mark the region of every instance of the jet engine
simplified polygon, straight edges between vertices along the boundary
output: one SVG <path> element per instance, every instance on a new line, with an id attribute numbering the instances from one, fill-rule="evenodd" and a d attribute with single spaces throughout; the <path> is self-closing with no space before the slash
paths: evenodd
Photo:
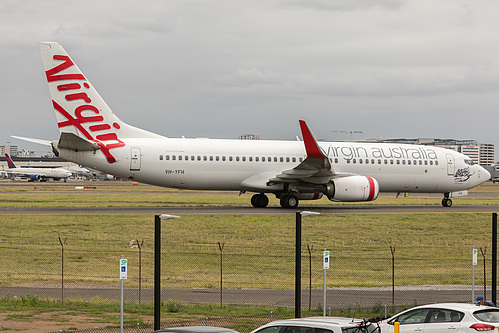
<path id="1" fill-rule="evenodd" d="M 375 178 L 364 176 L 348 176 L 346 177 L 341 177 L 331 180 L 326 186 L 325 193 L 329 200 L 341 202 L 342 201 L 348 202 L 371 201 L 377 199 L 379 192 L 379 185 Z"/>
<path id="2" fill-rule="evenodd" d="M 34 174 L 30 176 L 29 181 L 31 182 L 36 181 L 40 179 L 40 176 L 36 174 Z"/>

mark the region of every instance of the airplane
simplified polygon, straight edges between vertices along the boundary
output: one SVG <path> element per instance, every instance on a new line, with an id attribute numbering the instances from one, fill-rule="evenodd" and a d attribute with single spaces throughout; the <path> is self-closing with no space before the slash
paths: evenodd
<path id="1" fill-rule="evenodd" d="M 52 179 L 57 180 L 64 179 L 64 181 L 73 174 L 71 172 L 65 169 L 61 168 L 46 168 L 34 167 L 18 168 L 14 163 L 9 155 L 5 154 L 6 159 L 8 164 L 8 168 L 5 172 L 10 175 L 19 176 L 25 176 L 29 177 L 29 181 L 34 181 L 38 180 L 43 182 L 48 179 Z"/>
<path id="2" fill-rule="evenodd" d="M 39 46 L 60 134 L 59 139 L 51 142 L 54 153 L 63 159 L 122 178 L 165 187 L 194 190 L 215 190 L 247 192 L 255 193 L 251 198 L 252 207 L 265 208 L 269 202 L 267 194 L 275 195 L 283 208 L 296 208 L 301 200 L 316 200 L 326 196 L 330 201 L 345 202 L 361 202 L 375 200 L 381 192 L 443 193 L 442 205 L 449 208 L 452 204 L 452 197 L 467 194 L 467 190 L 481 184 L 490 178 L 490 173 L 462 153 L 431 146 L 379 143 L 341 142 L 317 142 L 305 121 L 299 121 L 303 141 L 202 139 L 170 138 L 128 125 L 119 119 L 112 111 L 60 44 L 53 42 L 40 42 Z"/>

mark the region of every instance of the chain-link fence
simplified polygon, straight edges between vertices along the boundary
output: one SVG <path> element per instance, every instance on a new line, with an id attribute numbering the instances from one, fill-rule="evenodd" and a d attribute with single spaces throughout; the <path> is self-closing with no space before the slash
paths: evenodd
<path id="1" fill-rule="evenodd" d="M 449 230 L 446 240 L 436 244 L 414 242 L 384 246 L 355 238 L 340 240 L 332 244 L 318 244 L 304 238 L 302 250 L 302 307 L 333 310 L 359 308 L 399 309 L 407 306 L 437 302 L 471 302 L 473 295 L 486 295 L 489 299 L 492 291 L 483 284 L 491 281 L 490 256 L 479 254 L 475 274 L 476 287 L 472 289 L 471 241 L 453 240 Z M 0 295 L 28 295 L 57 299 L 71 298 L 86 299 L 98 298 L 120 301 L 119 261 L 122 254 L 128 261 L 128 276 L 124 283 L 124 298 L 126 302 L 152 302 L 154 281 L 154 244 L 151 236 L 144 239 L 120 234 L 74 232 L 56 236 L 50 232 L 0 231 L 0 265 L 4 272 L 0 277 Z M 294 307 L 295 259 L 294 237 L 290 237 L 286 243 L 274 244 L 266 242 L 264 234 L 257 240 L 248 239 L 243 235 L 231 235 L 222 237 L 163 235 L 161 252 L 162 282 L 161 299 L 180 302 L 287 307 Z M 331 253 L 330 269 L 326 273 L 326 305 L 323 304 L 324 290 L 323 250 L 326 246 Z M 231 327 L 228 323 L 214 323 L 209 325 Z M 127 332 L 137 331 L 137 327 L 130 327 Z M 252 326 L 245 317 L 245 325 Z M 147 326 L 138 330 L 150 330 Z M 255 322 L 253 328 L 261 324 Z M 252 319 L 266 321 L 270 319 Z"/>
<path id="2" fill-rule="evenodd" d="M 3 294 L 11 290 L 11 294 L 28 293 L 52 298 L 77 297 L 88 299 L 97 296 L 107 299 L 119 299 L 119 259 L 122 254 L 128 259 L 128 277 L 125 283 L 125 300 L 151 302 L 154 282 L 154 250 L 152 241 L 145 241 L 139 250 L 135 239 L 122 235 L 72 233 L 59 238 L 52 235 L 32 234 L 20 231 L 0 234 L 0 266 L 8 268 L 0 278 L 0 288 Z M 472 300 L 472 276 L 471 245 L 462 241 L 415 245 L 396 244 L 393 259 L 389 248 L 383 249 L 368 243 L 353 240 L 331 250 L 331 265 L 326 276 L 328 306 L 341 307 L 379 304 L 394 305 L 443 301 L 468 302 Z M 219 240 L 200 237 L 196 239 L 183 240 L 165 236 L 162 242 L 162 286 L 164 298 L 185 302 L 267 305 L 272 306 L 293 306 L 294 284 L 294 239 L 285 247 L 252 247 L 236 236 Z M 312 248 L 309 253 L 305 244 L 302 250 L 302 300 L 310 299 L 313 307 L 322 306 L 323 286 L 323 249 Z M 475 269 L 476 281 L 475 293 L 483 294 L 484 271 L 490 283 L 490 258 L 479 255 L 479 262 Z"/>

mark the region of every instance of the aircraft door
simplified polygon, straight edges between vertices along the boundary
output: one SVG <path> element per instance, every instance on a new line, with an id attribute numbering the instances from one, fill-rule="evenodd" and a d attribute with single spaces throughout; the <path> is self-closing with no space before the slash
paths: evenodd
<path id="1" fill-rule="evenodd" d="M 141 151 L 139 147 L 131 147 L 130 152 L 131 152 L 130 159 L 130 171 L 140 171 L 141 163 Z"/>
<path id="2" fill-rule="evenodd" d="M 454 157 L 452 154 L 446 154 L 447 164 L 447 174 L 449 175 L 453 175 L 455 174 L 455 170 Z"/>

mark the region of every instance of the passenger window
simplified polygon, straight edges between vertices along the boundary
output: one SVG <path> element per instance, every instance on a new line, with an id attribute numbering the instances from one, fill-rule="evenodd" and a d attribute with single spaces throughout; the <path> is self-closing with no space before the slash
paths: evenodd
<path id="1" fill-rule="evenodd" d="M 408 160 L 408 165 L 411 165 L 411 160 Z"/>
<path id="2" fill-rule="evenodd" d="M 363 162 L 363 160 L 361 159 L 359 159 L 359 164 L 362 164 Z"/>
<path id="3" fill-rule="evenodd" d="M 338 158 L 335 158 L 335 163 L 338 163 Z"/>
<path id="4" fill-rule="evenodd" d="M 394 164 L 394 161 L 392 160 L 390 160 L 390 164 Z"/>
<path id="5" fill-rule="evenodd" d="M 233 157 L 231 156 L 229 156 L 229 161 L 233 161 Z"/>
<path id="6" fill-rule="evenodd" d="M 286 157 L 286 162 L 290 162 L 290 158 L 288 157 Z"/>
<path id="7" fill-rule="evenodd" d="M 198 161 L 201 161 L 201 156 L 198 155 L 197 158 Z"/>
<path id="8" fill-rule="evenodd" d="M 236 156 L 236 161 L 239 161 L 239 156 Z"/>
<path id="9" fill-rule="evenodd" d="M 251 162 L 253 161 L 253 157 L 250 156 L 249 159 L 250 163 Z"/>
<path id="10" fill-rule="evenodd" d="M 255 161 L 258 162 L 259 162 L 259 157 L 255 157 Z M 264 159 L 263 160 L 264 162 Z"/>
<path id="11" fill-rule="evenodd" d="M 400 160 L 397 160 L 397 164 L 400 164 Z"/>
<path id="12" fill-rule="evenodd" d="M 464 314 L 460 312 L 444 309 L 434 309 L 430 316 L 429 322 L 433 323 L 440 322 L 459 322 L 464 316 Z"/>
<path id="13" fill-rule="evenodd" d="M 176 156 L 174 155 L 172 155 L 172 160 L 176 160 Z"/>
<path id="14" fill-rule="evenodd" d="M 435 161 L 435 165 L 438 165 L 438 161 Z"/>
<path id="15" fill-rule="evenodd" d="M 169 155 L 165 155 L 165 160 L 169 160 L 170 158 L 170 156 Z"/>
<path id="16" fill-rule="evenodd" d="M 179 162 L 180 161 L 182 160 L 182 156 L 180 154 L 178 157 Z"/>
<path id="17" fill-rule="evenodd" d="M 296 157 L 292 157 L 292 162 L 296 162 Z"/>
<path id="18" fill-rule="evenodd" d="M 203 156 L 203 160 L 206 161 L 208 160 L 207 156 Z"/>
<path id="19" fill-rule="evenodd" d="M 244 155 L 242 158 L 243 163 L 244 162 L 246 161 L 246 157 Z"/>
<path id="20" fill-rule="evenodd" d="M 299 162 L 302 162 L 303 160 L 304 159 L 300 157 L 299 160 Z"/>
<path id="21" fill-rule="evenodd" d="M 213 161 L 213 156 L 210 156 L 210 161 Z"/>
<path id="22" fill-rule="evenodd" d="M 191 157 L 191 161 L 194 161 L 195 160 L 195 156 L 193 154 Z"/>
<path id="23" fill-rule="evenodd" d="M 282 157 L 280 157 L 280 162 L 283 162 L 284 160 L 284 158 Z"/>
<path id="24" fill-rule="evenodd" d="M 355 164 L 356 163 L 356 159 L 354 159 L 351 161 Z"/>
<path id="25" fill-rule="evenodd" d="M 222 161 L 226 161 L 226 157 L 224 156 L 222 156 Z"/>
<path id="26" fill-rule="evenodd" d="M 159 155 L 159 159 L 162 160 L 163 160 L 163 155 Z"/>

